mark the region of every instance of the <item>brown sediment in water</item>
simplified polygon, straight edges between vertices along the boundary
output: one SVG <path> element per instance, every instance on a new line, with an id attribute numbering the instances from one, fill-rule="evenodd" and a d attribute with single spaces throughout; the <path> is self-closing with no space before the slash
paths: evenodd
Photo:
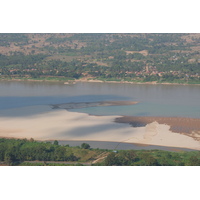
<path id="1" fill-rule="evenodd" d="M 129 123 L 131 126 L 136 127 L 145 127 L 146 125 L 156 121 L 157 122 L 160 124 L 170 125 L 170 131 L 177 133 L 183 134 L 191 137 L 195 139 L 196 140 L 200 141 L 200 119 L 194 118 L 173 117 L 153 117 L 139 116 L 141 117 L 135 116 L 124 116 L 115 119 L 115 122 L 122 123 Z"/>

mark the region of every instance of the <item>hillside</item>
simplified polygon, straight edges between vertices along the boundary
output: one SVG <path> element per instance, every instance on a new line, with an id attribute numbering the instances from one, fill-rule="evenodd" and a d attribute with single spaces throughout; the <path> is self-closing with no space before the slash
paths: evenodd
<path id="1" fill-rule="evenodd" d="M 30 79 L 53 79 L 57 78 L 63 80 L 84 78 L 85 80 L 90 79 L 123 81 L 138 82 L 156 82 L 160 83 L 164 82 L 177 83 L 200 83 L 200 34 L 189 33 L 185 34 L 174 33 L 158 34 L 154 33 L 140 34 L 113 34 L 115 33 L 83 34 L 78 33 L 70 34 L 55 34 L 51 33 L 43 34 L 37 33 L 31 34 L 22 34 L 16 33 L 14 34 L 0 34 L 0 79 L 19 79 L 23 78 Z"/>

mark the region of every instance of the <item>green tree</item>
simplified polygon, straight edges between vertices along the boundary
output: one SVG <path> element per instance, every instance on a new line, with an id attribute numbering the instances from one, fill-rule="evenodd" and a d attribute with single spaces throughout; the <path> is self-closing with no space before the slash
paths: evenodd
<path id="1" fill-rule="evenodd" d="M 190 161 L 190 165 L 193 166 L 200 166 L 200 160 L 197 156 L 193 156 L 188 160 Z"/>
<path id="2" fill-rule="evenodd" d="M 82 143 L 81 146 L 82 149 L 90 149 L 90 145 L 86 143 Z"/>
<path id="3" fill-rule="evenodd" d="M 129 151 L 124 151 L 120 152 L 118 158 L 121 166 L 122 165 L 132 165 L 136 160 L 137 162 L 137 156 L 135 152 L 133 151 L 135 150 L 131 150 Z"/>
<path id="4" fill-rule="evenodd" d="M 158 164 L 157 160 L 151 155 L 148 153 L 143 153 L 141 156 L 142 161 L 143 165 L 148 166 L 157 166 Z"/>
<path id="5" fill-rule="evenodd" d="M 59 143 L 56 139 L 53 143 L 55 145 L 59 145 Z"/>
<path id="6" fill-rule="evenodd" d="M 105 161 L 105 165 L 108 166 L 118 165 L 118 158 L 117 158 L 115 153 L 113 152 L 112 152 L 106 157 Z"/>

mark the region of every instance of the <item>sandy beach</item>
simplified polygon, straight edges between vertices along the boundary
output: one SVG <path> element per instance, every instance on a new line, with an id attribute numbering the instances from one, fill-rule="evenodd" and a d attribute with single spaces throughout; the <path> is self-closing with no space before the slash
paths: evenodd
<path id="1" fill-rule="evenodd" d="M 41 114 L 21 117 L 0 117 L 0 137 L 13 138 L 26 138 L 28 139 L 33 138 L 36 140 L 57 140 L 92 141 L 101 141 L 122 142 L 164 146 L 186 148 L 200 150 L 200 141 L 190 135 L 177 133 L 171 130 L 170 131 L 171 126 L 155 118 L 147 117 L 150 121 L 147 122 L 140 127 L 133 127 L 130 122 L 131 118 L 125 119 L 120 116 L 93 116 L 83 113 L 70 112 L 66 110 L 59 109 L 57 110 L 52 110 Z M 115 123 L 116 119 L 124 119 L 123 123 Z"/>

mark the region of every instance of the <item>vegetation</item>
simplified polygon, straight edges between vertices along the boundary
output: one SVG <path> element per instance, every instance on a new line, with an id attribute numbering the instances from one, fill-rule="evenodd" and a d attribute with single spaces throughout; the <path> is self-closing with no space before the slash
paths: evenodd
<path id="1" fill-rule="evenodd" d="M 200 34 L 179 34 L 175 33 L 165 34 L 106 34 L 88 34 L 0 34 L 0 44 L 1 48 L 0 57 L 0 79 L 9 79 L 23 78 L 42 79 L 57 78 L 57 80 L 76 79 L 84 78 L 89 79 L 109 80 L 124 81 L 128 80 L 134 82 L 155 82 L 162 83 L 166 82 L 173 83 L 177 83 L 200 84 L 200 55 L 198 50 L 200 47 Z"/>
<path id="2" fill-rule="evenodd" d="M 81 148 L 86 149 L 90 149 L 90 145 L 86 143 L 82 143 L 81 146 Z"/>
<path id="3" fill-rule="evenodd" d="M 122 151 L 122 150 L 118 152 L 120 153 L 110 153 L 107 157 L 104 162 L 105 165 L 110 166 L 116 165 L 117 166 L 200 166 L 200 152 L 193 151 L 191 152 L 173 152 L 157 150 L 139 150 L 141 151 L 130 150 Z"/>
<path id="4" fill-rule="evenodd" d="M 116 151 L 101 149 L 91 149 L 88 143 L 82 143 L 81 148 L 79 146 L 75 147 L 71 147 L 68 145 L 59 145 L 58 141 L 55 140 L 53 143 L 49 142 L 41 142 L 35 141 L 31 138 L 30 140 L 24 139 L 8 139 L 0 138 L 0 161 L 1 165 L 8 165 L 31 166 L 81 166 L 85 165 L 104 166 L 200 166 L 200 151 L 174 152 L 158 150 L 120 150 Z"/>

